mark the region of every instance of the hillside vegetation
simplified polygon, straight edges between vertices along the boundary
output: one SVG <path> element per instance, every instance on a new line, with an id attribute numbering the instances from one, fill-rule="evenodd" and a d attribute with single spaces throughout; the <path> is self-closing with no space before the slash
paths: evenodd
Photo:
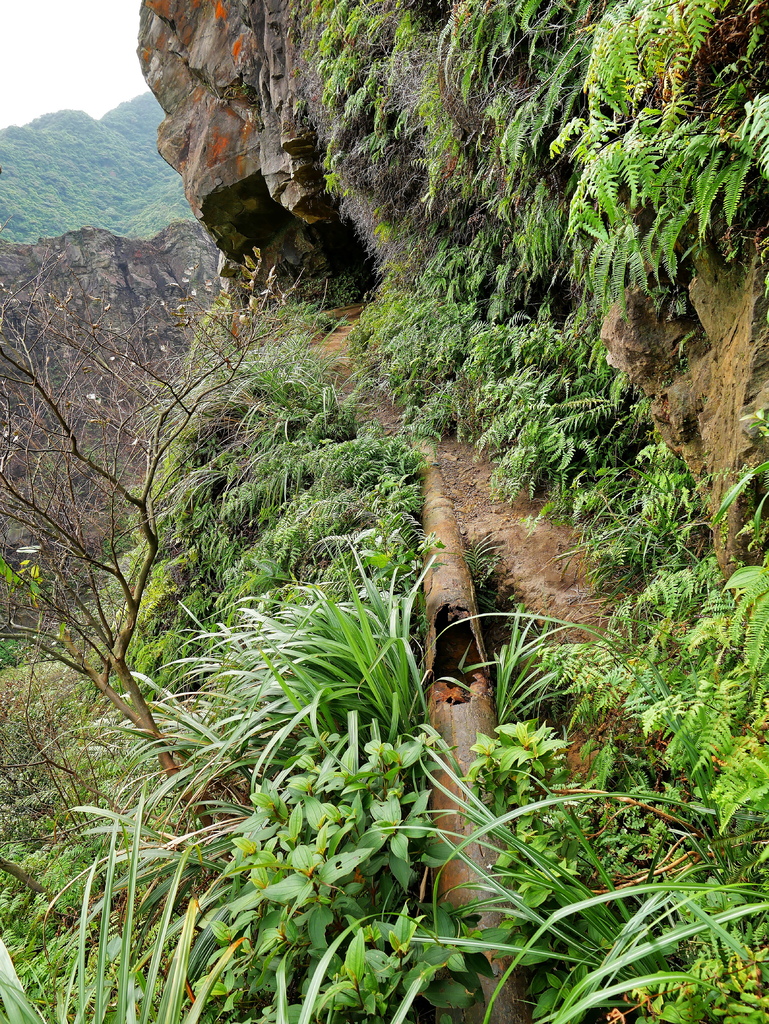
<path id="1" fill-rule="evenodd" d="M 122 236 L 151 237 L 173 221 L 192 217 L 178 176 L 156 152 L 156 128 L 163 114 L 152 94 L 146 93 L 115 108 L 98 121 L 83 112 L 67 110 L 45 115 L 22 127 L 9 127 L 0 131 L 0 224 L 4 225 L 2 236 L 7 241 L 34 243 L 41 237 L 53 237 L 87 225 L 104 228 Z"/>
<path id="2" fill-rule="evenodd" d="M 687 322 L 657 376 L 670 393 L 710 344 L 697 323 L 689 284 L 708 262 L 756 285 L 761 314 L 769 207 L 769 6 L 763 0 L 568 2 L 383 0 L 297 0 L 291 10 L 302 51 L 303 116 L 324 146 L 328 185 L 375 255 L 382 282 L 350 336 L 364 395 L 383 384 L 404 407 L 405 430 L 394 437 L 367 421 L 366 406 L 333 383 L 318 344 L 332 324 L 323 312 L 284 294 L 255 258 L 243 270 L 241 303 L 223 296 L 193 327 L 188 361 L 162 381 L 154 364 L 142 367 L 137 408 L 84 406 L 85 444 L 72 444 L 68 406 L 42 409 L 24 453 L 39 475 L 63 473 L 54 503 L 17 484 L 21 432 L 7 430 L 0 473 L 19 523 L 36 510 L 43 540 L 24 560 L 0 566 L 8 607 L 24 626 L 6 643 L 0 735 L 7 765 L 1 781 L 0 1023 L 409 1024 L 499 1021 L 497 994 L 514 979 L 516 1024 L 763 1024 L 769 1017 L 769 576 L 766 518 L 768 461 L 709 474 L 662 442 L 649 396 L 607 365 L 600 330 L 606 309 L 641 293 L 664 325 Z M 435 544 L 419 527 L 421 457 L 413 442 L 455 433 L 494 460 L 496 488 L 512 499 L 523 489 L 546 500 L 542 514 L 568 522 L 606 608 L 596 628 L 576 631 L 538 610 L 502 609 L 505 635 L 487 664 L 498 690 L 499 727 L 474 735 L 473 761 L 462 771 L 430 718 L 423 557 Z M 84 478 L 111 500 L 110 515 L 81 530 L 77 497 Z M 482 880 L 456 900 L 443 895 L 454 862 L 482 856 Z M 449 834 L 435 799 L 453 787 L 474 842 Z M 737 506 L 746 563 L 735 568 L 714 553 Z M 761 404 L 733 429 L 758 451 L 769 431 Z M 70 670 L 56 685 L 36 657 L 23 632 Z M 19 345 L 5 353 L 13 386 L 24 384 Z M 47 421 L 65 425 L 46 447 L 38 436 Z M 468 560 L 482 580 L 491 575 L 478 548 Z M 110 370 L 92 350 L 89 381 Z M 84 359 L 81 325 L 76 325 L 73 360 Z M 105 438 L 130 439 L 122 456 Z"/>

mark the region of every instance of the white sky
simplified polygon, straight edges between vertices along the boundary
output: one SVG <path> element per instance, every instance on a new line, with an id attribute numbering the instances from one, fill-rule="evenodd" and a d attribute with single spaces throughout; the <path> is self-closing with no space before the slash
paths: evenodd
<path id="1" fill-rule="evenodd" d="M 120 103 L 147 91 L 136 54 L 141 0 L 39 0 L 23 3 L 18 0 L 0 0 L 0 129 L 12 124 L 23 125 L 43 114 L 64 109 L 84 110 L 96 119 Z"/>

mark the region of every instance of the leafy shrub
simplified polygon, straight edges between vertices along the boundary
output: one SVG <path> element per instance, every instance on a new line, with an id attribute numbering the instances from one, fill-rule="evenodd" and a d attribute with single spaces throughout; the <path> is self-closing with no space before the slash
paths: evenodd
<path id="1" fill-rule="evenodd" d="M 712 997 L 710 987 L 722 979 L 718 998 L 727 1004 L 735 988 L 712 964 L 691 968 L 692 961 L 713 956 L 714 947 L 728 932 L 727 946 L 738 953 L 740 968 L 755 986 L 761 972 L 737 936 L 765 929 L 769 903 L 760 899 L 764 886 L 734 882 L 734 863 L 751 859 L 747 844 L 709 858 L 707 839 L 714 840 L 708 814 L 679 795 L 636 788 L 612 793 L 567 783 L 563 759 L 565 744 L 546 726 L 533 722 L 521 722 L 498 728 L 496 738 L 481 736 L 474 750 L 480 755 L 469 771 L 480 802 L 467 790 L 466 811 L 477 825 L 476 835 L 500 851 L 490 885 L 506 912 L 507 946 L 516 953 L 512 964 L 532 963 L 530 992 L 535 998 L 534 1018 L 564 1024 L 591 1018 L 591 1011 L 627 1010 L 633 1004 L 645 1015 L 651 1005 L 650 993 L 671 992 L 669 1000 L 659 999 L 648 1020 L 695 1020 L 689 1013 Z"/>
<path id="2" fill-rule="evenodd" d="M 425 738 L 385 744 L 376 735 L 359 749 L 355 732 L 347 735 L 306 736 L 274 783 L 265 779 L 251 791 L 256 810 L 240 824 L 233 837 L 236 854 L 216 892 L 210 892 L 204 904 L 226 908 L 226 915 L 210 926 L 212 939 L 204 931 L 199 942 L 215 946 L 208 963 L 219 957 L 218 948 L 243 939 L 236 955 L 213 992 L 228 1013 L 236 1006 L 239 1017 L 255 1002 L 254 1021 L 275 1021 L 276 1005 L 286 1005 L 289 1019 L 298 1016 L 303 998 L 314 999 L 310 1020 L 390 1022 L 393 1000 L 412 1002 L 417 992 L 439 994 L 450 986 L 433 979 L 449 963 L 452 951 L 412 943 L 415 932 L 422 934 L 419 909 L 413 896 L 430 857 L 432 831 L 426 811 L 429 791 L 414 789 L 411 769 L 425 753 Z M 312 979 L 322 961 L 324 974 L 313 990 Z M 412 1010 L 400 1019 L 416 1020 Z"/>

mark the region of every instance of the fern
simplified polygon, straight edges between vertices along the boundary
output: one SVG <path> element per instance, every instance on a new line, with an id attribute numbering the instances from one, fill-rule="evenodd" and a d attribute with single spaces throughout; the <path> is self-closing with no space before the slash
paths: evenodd
<path id="1" fill-rule="evenodd" d="M 572 726 L 591 727 L 603 722 L 610 714 L 621 707 L 632 686 L 634 677 L 632 671 L 614 649 L 596 644 L 578 644 L 554 645 L 546 648 L 541 659 L 544 671 L 552 672 L 555 684 L 577 698 L 573 709 L 571 722 Z"/>
<path id="2" fill-rule="evenodd" d="M 754 100 L 747 102 L 745 106 L 745 118 L 741 131 L 741 136 L 744 143 L 749 144 L 750 148 L 749 156 L 755 161 L 764 177 L 769 178 L 769 93 L 765 93 Z"/>
<path id="3" fill-rule="evenodd" d="M 631 1 L 608 10 L 596 32 L 586 79 L 589 116 L 566 126 L 555 144 L 559 150 L 577 135 L 573 153 L 582 170 L 569 210 L 571 235 L 585 238 L 586 264 L 593 287 L 604 302 L 618 299 L 626 285 L 649 287 L 649 274 L 659 284 L 661 267 L 675 276 L 681 252 L 704 242 L 714 230 L 714 210 L 722 211 L 726 225 L 755 218 L 767 202 L 766 188 L 747 193 L 746 186 L 754 167 L 766 176 L 769 108 L 765 91 L 743 106 L 740 87 L 726 87 L 742 70 L 765 89 L 767 65 L 762 78 L 748 62 L 747 50 L 767 27 L 767 12 L 750 16 L 756 24 L 744 38 L 745 53 L 723 71 L 713 72 L 721 89 L 708 110 L 695 112 L 691 67 L 706 47 L 721 15 L 719 0 L 690 0 L 684 6 Z M 654 211 L 652 230 L 641 230 L 638 212 Z M 596 225 L 596 207 L 605 230 Z"/>
<path id="4" fill-rule="evenodd" d="M 156 632 L 140 656 L 141 670 L 151 672 L 189 650 L 188 622 L 180 600 L 202 621 L 213 615 L 225 620 L 242 597 L 255 597 L 299 578 L 345 580 L 345 554 L 322 544 L 328 536 L 354 536 L 365 528 L 378 527 L 381 535 L 394 538 L 396 530 L 388 526 L 396 509 L 401 516 L 417 513 L 422 501 L 416 478 L 421 460 L 403 440 L 357 429 L 351 400 L 342 398 L 327 381 L 323 359 L 308 345 L 318 326 L 310 321 L 304 335 L 255 348 L 231 392 L 198 417 L 179 446 L 179 477 L 168 501 L 167 546 L 159 569 L 156 600 L 148 605 L 141 627 L 146 635 Z M 406 550 L 409 542 L 401 530 L 402 540 L 390 545 Z"/>
<path id="5" fill-rule="evenodd" d="M 746 807 L 754 814 L 766 814 L 769 810 L 769 747 L 754 736 L 744 736 L 732 744 L 725 757 L 722 771 L 711 793 L 711 798 L 719 812 L 721 833 L 725 832 L 740 808 Z"/>
<path id="6" fill-rule="evenodd" d="M 732 639 L 736 641 L 745 635 L 745 646 L 748 664 L 754 670 L 758 672 L 763 671 L 769 661 L 769 566 L 748 566 L 736 571 L 729 580 L 727 586 L 734 591 L 737 601 L 737 609 L 733 621 L 731 633 Z"/>

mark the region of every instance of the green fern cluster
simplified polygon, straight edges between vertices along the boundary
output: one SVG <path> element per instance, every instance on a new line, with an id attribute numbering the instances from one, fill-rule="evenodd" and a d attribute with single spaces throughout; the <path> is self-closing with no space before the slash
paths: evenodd
<path id="1" fill-rule="evenodd" d="M 521 315 L 504 324 L 488 324 L 466 292 L 453 291 L 462 301 L 436 301 L 430 296 L 435 267 L 429 267 L 416 295 L 386 289 L 375 306 L 365 312 L 353 338 L 355 350 L 387 374 L 387 385 L 406 406 L 406 418 L 414 432 L 436 436 L 452 429 L 497 461 L 494 481 L 501 494 L 515 496 L 524 488 L 531 492 L 542 483 L 563 488 L 580 473 L 590 476 L 632 455 L 643 438 L 646 408 L 622 375 L 615 374 L 604 361 L 592 324 L 575 319 L 562 326 L 545 314 L 533 320 Z"/>
<path id="2" fill-rule="evenodd" d="M 724 640 L 725 631 L 720 625 L 735 613 L 735 601 L 723 585 L 723 576 L 714 555 L 708 555 L 697 562 L 690 548 L 679 548 L 681 538 L 672 522 L 669 543 L 665 545 L 669 553 L 669 563 L 663 547 L 659 552 L 658 570 L 640 592 L 631 592 L 616 605 L 612 618 L 613 627 L 622 630 L 630 641 L 675 650 L 679 649 L 682 635 L 686 635 L 688 644 L 698 646 L 711 640 Z M 681 560 L 674 558 L 678 550 L 688 564 L 681 567 Z M 684 532 L 688 524 L 683 521 L 681 528 Z"/>
<path id="3" fill-rule="evenodd" d="M 695 799 L 717 817 L 721 834 L 740 834 L 757 822 L 766 822 L 769 812 L 769 679 L 765 673 L 767 638 L 763 628 L 766 611 L 759 602 L 769 589 L 767 572 L 751 568 L 747 577 L 742 569 L 728 585 L 737 592 L 736 606 L 727 593 L 722 604 L 731 611 L 688 628 L 684 620 L 676 633 L 669 631 L 664 644 L 630 645 L 618 637 L 603 644 L 587 643 L 553 647 L 545 656 L 544 665 L 574 699 L 573 723 L 592 737 L 588 750 L 599 751 L 590 768 L 601 785 L 639 785 L 639 774 L 632 764 L 646 742 L 647 767 L 654 764 L 654 772 L 646 771 L 645 786 L 658 785 L 663 779 L 687 799 Z M 690 595 L 697 590 L 696 581 L 680 579 L 659 584 L 659 591 L 667 593 L 671 612 L 690 608 Z M 629 758 L 623 746 L 634 729 L 640 731 L 634 742 L 636 753 Z M 617 761 L 621 752 L 627 763 Z"/>
<path id="4" fill-rule="evenodd" d="M 417 231 L 424 224 L 419 201 L 426 182 L 420 157 L 422 146 L 422 126 L 416 112 L 426 60 L 428 21 L 415 7 L 400 0 L 386 0 L 373 11 L 367 4 L 350 0 L 340 3 L 318 0 L 313 3 L 293 6 L 294 32 L 302 40 L 300 86 L 309 118 L 325 146 L 325 165 L 328 186 L 337 194 L 346 213 L 355 220 L 361 235 L 372 249 L 387 245 L 390 234 Z"/>
<path id="5" fill-rule="evenodd" d="M 572 713 L 572 724 L 590 727 L 603 723 L 622 707 L 634 683 L 635 678 L 631 669 L 617 654 L 613 648 L 593 643 L 552 645 L 543 655 L 543 669 L 555 673 L 559 687 L 566 687 L 570 694 L 577 698 Z"/>
<path id="6" fill-rule="evenodd" d="M 519 2 L 464 0 L 442 31 L 438 59 L 445 106 L 451 111 L 453 101 L 472 113 L 471 131 L 465 133 L 459 180 L 471 180 L 479 198 L 501 226 L 496 273 L 492 278 L 496 304 L 504 304 L 504 297 L 527 300 L 550 290 L 566 277 L 570 256 L 564 213 L 568 174 L 553 166 L 547 151 L 564 123 L 582 104 L 583 83 L 591 46 L 592 4 L 587 0 L 574 3 L 527 0 Z M 426 143 L 430 173 L 430 198 L 436 206 L 446 201 L 443 139 L 429 132 Z"/>
<path id="7" fill-rule="evenodd" d="M 679 572 L 683 573 L 672 586 L 690 587 L 692 602 L 703 593 L 697 567 L 710 542 L 705 494 L 682 459 L 677 456 L 660 440 L 642 447 L 632 460 L 623 466 L 602 465 L 591 478 L 586 474 L 577 476 L 568 488 L 553 498 L 545 508 L 546 513 L 564 519 L 577 527 L 581 535 L 581 549 L 586 553 L 593 578 L 604 590 L 613 593 L 652 584 L 659 574 L 669 577 Z M 667 614 L 664 607 L 665 596 L 651 589 L 649 598 L 638 606 L 637 612 L 649 613 L 658 596 L 664 603 L 653 617 Z M 621 617 L 634 610 L 624 602 L 619 613 Z M 687 569 L 696 575 L 687 578 Z"/>
<path id="8" fill-rule="evenodd" d="M 558 300 L 553 284 L 565 281 L 571 259 L 565 212 L 568 173 L 554 167 L 548 149 L 564 123 L 581 105 L 584 75 L 590 53 L 592 8 L 588 0 L 572 5 L 562 2 L 483 3 L 465 0 L 448 17 L 433 4 L 388 0 L 373 11 L 364 2 L 319 0 L 296 13 L 296 30 L 303 42 L 302 82 L 307 114 L 325 142 L 329 186 L 342 198 L 342 206 L 383 259 L 397 259 L 413 275 L 427 259 L 453 247 L 469 249 L 460 265 L 441 260 L 452 283 L 460 287 L 468 268 L 481 267 L 492 315 L 509 316 L 518 301 Z"/>
<path id="9" fill-rule="evenodd" d="M 769 24 L 767 8 L 746 0 L 725 7 L 715 0 L 693 0 L 674 6 L 658 0 L 627 0 L 610 8 L 596 28 L 585 84 L 588 98 L 587 112 L 565 124 L 552 150 L 559 154 L 576 137 L 571 153 L 581 172 L 570 206 L 570 232 L 583 240 L 587 272 L 593 288 L 603 300 L 621 299 L 625 285 L 647 286 L 676 280 L 681 262 L 708 241 L 720 241 L 727 257 L 740 250 L 740 237 L 747 238 L 764 223 L 768 192 L 765 142 L 769 135 L 766 50 L 763 40 Z"/>
<path id="10" fill-rule="evenodd" d="M 674 1022 L 678 1024 L 700 1024 L 704 1021 L 718 1021 L 724 1024 L 761 1024 L 769 1018 L 769 948 L 757 942 L 750 946 L 743 942 L 743 936 L 730 929 L 721 941 L 710 944 L 688 968 L 689 980 L 659 987 L 646 987 L 634 990 L 631 996 L 644 1006 L 646 1020 Z"/>
<path id="11" fill-rule="evenodd" d="M 738 601 L 738 606 L 732 622 L 731 638 L 736 640 L 739 635 L 744 632 L 745 651 L 748 667 L 757 672 L 763 672 L 769 662 L 769 567 L 764 566 L 747 566 L 734 573 L 727 584 L 729 589 L 734 591 Z"/>
<path id="12" fill-rule="evenodd" d="M 329 382 L 327 363 L 309 344 L 317 328 L 315 319 L 305 320 L 304 331 L 297 331 L 293 312 L 286 311 L 287 332 L 253 349 L 227 396 L 205 407 L 175 454 L 178 468 L 168 467 L 175 482 L 168 495 L 165 546 L 143 613 L 144 646 L 137 656 L 137 669 L 152 674 L 161 665 L 193 653 L 193 626 L 212 618 L 229 620 L 240 599 L 256 598 L 276 588 L 332 578 L 338 583 L 346 576 L 350 540 L 365 530 L 382 524 L 382 545 L 400 537 L 405 551 L 414 540 L 398 530 L 392 517 L 415 515 L 422 504 L 417 480 L 421 459 L 403 440 L 357 428 L 353 400 L 343 398 Z"/>
<path id="13" fill-rule="evenodd" d="M 744 255 L 747 241 L 761 241 L 767 204 L 769 101 L 765 37 L 769 16 L 764 5 L 753 1 L 690 0 L 673 6 L 661 0 L 613 0 L 601 5 L 561 0 L 459 0 L 449 12 L 427 1 L 387 0 L 373 10 L 361 0 L 307 2 L 296 9 L 296 29 L 303 45 L 302 79 L 307 116 L 325 143 L 329 184 L 381 260 L 415 278 L 432 256 L 439 260 L 449 297 L 457 301 L 468 276 L 491 318 L 506 318 L 517 309 L 541 303 L 564 309 L 588 286 L 603 300 L 622 298 L 626 284 L 677 290 L 691 275 L 690 259 L 705 244 L 717 243 L 726 256 Z"/>
<path id="14" fill-rule="evenodd" d="M 599 357 L 594 338 L 583 324 L 558 328 L 549 318 L 476 330 L 466 366 L 467 386 L 461 397 L 459 432 L 472 435 L 482 427 L 477 443 L 479 449 L 488 453 L 498 462 L 493 478 L 501 493 L 513 497 L 524 487 L 532 494 L 539 484 L 546 483 L 562 488 L 579 473 L 594 474 L 602 467 L 613 464 L 637 442 L 640 424 L 634 408 L 634 393 L 624 376 L 614 374 Z"/>
<path id="15" fill-rule="evenodd" d="M 542 668 L 551 675 L 553 686 L 570 697 L 572 706 L 570 727 L 586 738 L 580 748 L 580 755 L 591 783 L 601 789 L 636 788 L 647 790 L 656 773 L 651 767 L 656 755 L 643 747 L 640 726 L 627 715 L 626 704 L 637 688 L 639 667 L 629 664 L 613 643 L 584 642 L 556 644 L 545 651 L 542 660 Z"/>
<path id="16" fill-rule="evenodd" d="M 254 570 L 269 561 L 284 575 L 309 582 L 326 575 L 340 536 L 351 537 L 396 510 L 403 515 L 416 515 L 421 507 L 421 497 L 415 481 L 420 459 L 402 440 L 365 433 L 351 440 L 309 449 L 303 453 L 302 487 L 288 493 L 283 501 L 270 509 L 258 538 L 248 546 L 227 575 L 227 600 L 231 601 L 233 587 L 243 594 L 255 592 L 250 588 Z M 222 518 L 231 530 L 246 521 L 233 515 L 231 497 L 222 504 Z M 326 544 L 333 537 L 336 545 Z"/>
<path id="17" fill-rule="evenodd" d="M 714 555 L 710 555 L 694 564 L 682 569 L 660 572 L 633 601 L 636 612 L 653 612 L 667 620 L 690 621 L 693 616 L 714 617 L 733 613 L 735 605 L 728 592 L 723 589 L 723 578 Z"/>

